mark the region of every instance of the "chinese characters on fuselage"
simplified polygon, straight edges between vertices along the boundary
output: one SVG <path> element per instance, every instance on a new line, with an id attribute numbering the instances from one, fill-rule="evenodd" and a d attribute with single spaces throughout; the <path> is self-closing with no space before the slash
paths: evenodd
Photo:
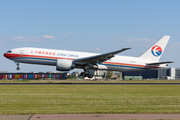
<path id="1" fill-rule="evenodd" d="M 35 54 L 50 55 L 51 55 L 55 56 L 56 54 L 55 52 L 51 52 L 43 51 L 34 51 Z M 67 54 L 61 53 L 57 53 L 57 57 L 58 56 L 71 57 L 76 57 L 76 58 L 80 56 L 76 54 Z M 33 53 L 33 51 L 30 52 Z"/>

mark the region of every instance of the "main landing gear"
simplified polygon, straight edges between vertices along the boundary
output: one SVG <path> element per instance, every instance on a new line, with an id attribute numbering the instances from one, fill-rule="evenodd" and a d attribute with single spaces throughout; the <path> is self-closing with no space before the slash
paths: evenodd
<path id="1" fill-rule="evenodd" d="M 17 67 L 17 68 L 15 69 L 20 70 L 19 63 L 16 63 Z"/>
<path id="2" fill-rule="evenodd" d="M 93 75 L 89 75 L 91 74 L 88 72 L 81 72 L 81 76 L 84 76 L 89 78 L 93 78 Z"/>
<path id="3" fill-rule="evenodd" d="M 93 75 L 91 74 L 94 74 L 89 71 L 92 70 L 97 70 L 97 66 L 90 65 L 86 65 L 85 67 L 84 65 L 84 72 L 81 72 L 81 76 L 84 76 L 89 78 L 93 78 Z"/>

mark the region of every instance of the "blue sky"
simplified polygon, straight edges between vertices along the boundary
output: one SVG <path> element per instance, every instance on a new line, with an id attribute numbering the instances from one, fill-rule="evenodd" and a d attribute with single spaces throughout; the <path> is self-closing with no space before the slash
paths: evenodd
<path id="1" fill-rule="evenodd" d="M 125 0 L 51 0 L 8 0 L 4 1 L 0 1 L 0 48 L 1 46 L 0 54 L 2 55 L 0 58 L 0 71 L 16 72 L 16 66 L 13 61 L 11 61 L 3 57 L 3 53 L 12 48 L 25 47 L 34 47 L 58 49 L 63 49 L 68 50 L 90 52 L 103 53 L 121 49 L 125 47 L 130 47 L 133 48 L 120 54 L 122 55 L 133 56 L 138 57 L 160 38 L 165 35 L 170 35 L 171 37 L 167 47 L 161 58 L 161 61 L 175 61 L 176 63 L 168 65 L 171 67 L 180 67 L 180 58 L 179 54 L 180 48 L 180 6 L 180 1 L 178 0 Z M 29 72 L 34 71 L 38 72 L 55 71 L 56 67 L 38 65 L 20 64 L 21 69 L 20 72 Z"/>

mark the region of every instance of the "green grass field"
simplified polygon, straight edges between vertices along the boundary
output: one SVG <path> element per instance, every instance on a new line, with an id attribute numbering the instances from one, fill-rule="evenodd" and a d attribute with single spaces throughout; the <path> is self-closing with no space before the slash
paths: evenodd
<path id="1" fill-rule="evenodd" d="M 0 114 L 45 114 L 76 113 L 180 113 L 180 86 L 176 85 L 115 85 L 56 85 L 43 85 L 45 86 L 37 85 L 8 85 L 6 86 L 0 86 Z"/>

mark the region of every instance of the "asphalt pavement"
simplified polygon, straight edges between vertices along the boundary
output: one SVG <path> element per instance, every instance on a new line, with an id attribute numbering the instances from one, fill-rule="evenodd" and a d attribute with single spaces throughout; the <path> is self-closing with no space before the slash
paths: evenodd
<path id="1" fill-rule="evenodd" d="M 180 85 L 180 83 L 0 83 L 0 85 Z"/>
<path id="2" fill-rule="evenodd" d="M 134 119 L 141 119 L 139 120 L 151 119 L 155 120 L 160 119 L 174 119 L 172 120 L 180 119 L 180 114 L 39 114 L 35 115 L 0 115 L 0 120 L 111 120 Z"/>

